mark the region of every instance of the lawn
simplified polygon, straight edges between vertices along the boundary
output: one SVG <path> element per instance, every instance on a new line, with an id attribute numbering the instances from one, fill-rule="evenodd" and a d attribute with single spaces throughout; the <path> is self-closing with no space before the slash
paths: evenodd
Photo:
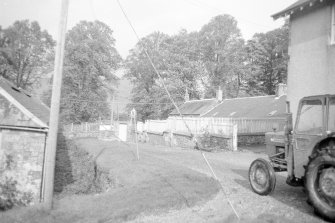
<path id="1" fill-rule="evenodd" d="M 105 142 L 90 138 L 85 139 L 79 139 L 75 141 L 76 145 L 82 149 L 87 151 L 95 157 L 97 162 L 100 167 L 108 171 L 114 182 L 114 187 L 105 193 L 86 195 L 75 195 L 67 196 L 55 201 L 54 209 L 51 211 L 42 211 L 32 207 L 13 210 L 0 214 L 1 222 L 23 222 L 27 223 L 38 222 L 48 222 L 52 223 L 65 222 L 88 222 L 92 223 L 115 222 L 122 222 L 134 219 L 141 214 L 158 214 L 173 210 L 181 209 L 184 207 L 189 207 L 206 202 L 215 196 L 219 191 L 219 186 L 214 180 L 205 175 L 179 165 L 155 158 L 149 154 L 141 154 L 139 162 L 136 158 L 134 145 L 130 145 L 118 142 Z"/>

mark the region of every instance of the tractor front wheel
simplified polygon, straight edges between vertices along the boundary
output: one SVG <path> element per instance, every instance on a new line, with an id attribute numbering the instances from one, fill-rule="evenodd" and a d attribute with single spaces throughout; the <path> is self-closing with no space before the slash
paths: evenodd
<path id="1" fill-rule="evenodd" d="M 318 151 L 318 155 L 311 160 L 307 167 L 305 178 L 306 182 L 305 186 L 308 193 L 309 199 L 310 202 L 315 209 L 317 213 L 324 217 L 333 221 L 335 220 L 335 158 L 326 150 Z"/>
<path id="2" fill-rule="evenodd" d="M 267 195 L 273 192 L 275 187 L 276 181 L 275 172 L 271 164 L 267 161 L 263 159 L 255 159 L 257 160 L 253 161 L 249 169 L 249 180 L 252 190 L 256 193 L 260 195 Z"/>

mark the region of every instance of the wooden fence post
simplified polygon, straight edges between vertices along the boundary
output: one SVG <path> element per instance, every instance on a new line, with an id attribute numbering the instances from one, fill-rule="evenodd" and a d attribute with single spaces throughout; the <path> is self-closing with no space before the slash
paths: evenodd
<path id="1" fill-rule="evenodd" d="M 237 140 L 237 131 L 238 129 L 236 123 L 235 125 L 234 123 L 233 128 L 232 134 L 233 132 L 232 139 L 232 147 L 233 151 L 237 151 L 237 143 L 238 145 Z"/>

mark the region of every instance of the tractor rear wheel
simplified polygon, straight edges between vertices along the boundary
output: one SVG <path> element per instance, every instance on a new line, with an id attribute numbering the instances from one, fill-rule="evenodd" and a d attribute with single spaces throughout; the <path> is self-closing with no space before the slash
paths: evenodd
<path id="1" fill-rule="evenodd" d="M 249 180 L 252 190 L 256 193 L 260 195 L 267 195 L 273 192 L 275 187 L 276 181 L 275 172 L 271 164 L 267 161 L 263 159 L 257 159 L 251 163 L 249 170 Z"/>
<path id="2" fill-rule="evenodd" d="M 326 219 L 335 220 L 335 156 L 333 156 L 332 152 L 329 148 L 325 148 L 320 150 L 315 154 L 313 154 L 313 157 L 309 163 L 306 170 L 305 179 L 306 180 L 305 185 L 308 195 L 308 199 L 314 208 L 316 212 Z"/>

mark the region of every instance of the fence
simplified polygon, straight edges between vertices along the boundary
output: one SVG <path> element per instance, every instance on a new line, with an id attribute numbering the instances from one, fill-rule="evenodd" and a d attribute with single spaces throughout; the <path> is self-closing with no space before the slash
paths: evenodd
<path id="1" fill-rule="evenodd" d="M 254 133 L 261 134 L 265 134 L 266 132 L 270 132 L 275 130 L 278 131 L 282 131 L 284 130 L 285 122 L 286 118 L 235 118 L 230 121 L 234 124 L 237 125 L 238 130 L 238 134 L 256 134 Z"/>
<path id="2" fill-rule="evenodd" d="M 202 134 L 206 132 L 213 134 L 218 134 L 228 136 L 232 134 L 234 123 L 231 122 L 231 119 L 226 119 L 222 118 L 218 119 L 208 118 L 185 118 L 181 119 L 180 117 L 174 117 L 167 120 L 147 120 L 144 124 L 138 125 L 138 131 L 161 132 L 167 131 L 178 132 L 191 133 L 195 135 Z"/>
<path id="3" fill-rule="evenodd" d="M 97 122 L 93 123 L 85 122 L 86 123 L 76 124 L 72 123 L 68 125 L 64 125 L 63 127 L 63 131 L 66 135 L 70 136 L 71 135 L 75 135 L 78 137 L 85 137 L 90 136 L 102 138 L 113 138 L 118 130 L 118 124 L 116 121 L 113 126 L 109 124 L 110 125 L 104 124 L 107 122 Z"/>
<path id="4" fill-rule="evenodd" d="M 161 133 L 165 131 L 180 132 L 188 133 L 189 131 L 185 124 L 186 123 L 193 135 L 202 134 L 206 132 L 213 134 L 217 134 L 229 136 L 232 135 L 233 127 L 237 125 L 237 134 L 243 135 L 244 134 L 263 134 L 274 130 L 281 131 L 284 129 L 285 122 L 285 118 L 200 118 L 192 118 L 186 117 L 182 119 L 179 117 L 171 117 L 166 120 L 148 120 L 144 123 L 140 122 L 137 123 L 137 130 L 140 132 L 144 131 L 155 132 L 159 132 Z M 117 132 L 118 126 L 116 122 L 114 126 L 98 123 L 86 123 L 66 125 L 64 130 L 68 132 L 88 132 L 111 131 Z"/>
<path id="5" fill-rule="evenodd" d="M 145 131 L 160 132 L 173 130 L 171 131 L 176 132 L 189 132 L 189 131 L 185 124 L 186 123 L 193 134 L 201 134 L 207 132 L 214 134 L 230 135 L 232 131 L 233 126 L 237 126 L 237 134 L 264 134 L 273 130 L 280 131 L 284 129 L 285 122 L 285 118 L 191 118 L 187 117 L 182 119 L 179 117 L 172 117 L 167 120 L 148 120 L 143 124 L 139 125 L 138 131 Z"/>

